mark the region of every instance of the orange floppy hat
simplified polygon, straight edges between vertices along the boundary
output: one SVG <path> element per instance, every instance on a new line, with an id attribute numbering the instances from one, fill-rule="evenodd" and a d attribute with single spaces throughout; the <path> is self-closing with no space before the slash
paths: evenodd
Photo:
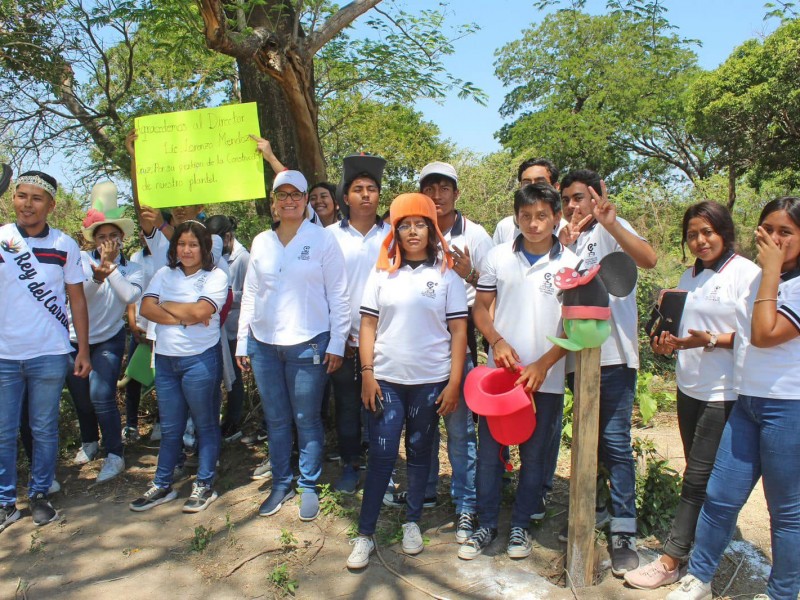
<path id="1" fill-rule="evenodd" d="M 421 216 L 430 219 L 433 224 L 443 252 L 443 258 L 442 271 L 453 266 L 452 259 L 449 252 L 449 247 L 437 224 L 436 208 L 432 200 L 426 195 L 419 193 L 406 193 L 398 196 L 394 199 L 390 207 L 390 217 L 391 229 L 381 247 L 377 263 L 377 269 L 394 273 L 400 266 L 402 257 L 395 239 L 396 226 L 403 218 L 411 216 Z"/>
<path id="2" fill-rule="evenodd" d="M 464 389 L 464 396 L 468 407 L 475 413 L 486 418 L 490 433 L 497 442 L 505 446 L 522 444 L 532 436 L 536 426 L 536 417 L 531 400 L 521 385 L 514 385 L 519 378 L 519 373 L 502 368 L 492 368 L 481 365 L 470 371 L 466 378 Z"/>

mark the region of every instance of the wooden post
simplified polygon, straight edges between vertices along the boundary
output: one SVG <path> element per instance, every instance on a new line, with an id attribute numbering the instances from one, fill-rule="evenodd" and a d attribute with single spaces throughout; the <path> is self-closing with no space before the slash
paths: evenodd
<path id="1" fill-rule="evenodd" d="M 593 581 L 595 534 L 595 508 L 599 420 L 600 348 L 586 348 L 577 353 L 574 392 L 569 509 L 568 541 L 566 565 L 568 576 L 567 586 L 582 587 L 591 586 Z"/>

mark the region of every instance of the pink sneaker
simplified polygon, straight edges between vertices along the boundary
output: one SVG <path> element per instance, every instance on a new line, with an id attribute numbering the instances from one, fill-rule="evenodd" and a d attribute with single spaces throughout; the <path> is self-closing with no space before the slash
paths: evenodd
<path id="1" fill-rule="evenodd" d="M 632 587 L 645 590 L 654 589 L 674 583 L 680 579 L 680 567 L 672 571 L 666 569 L 666 566 L 658 559 L 650 563 L 642 566 L 634 570 L 624 574 L 624 580 Z"/>

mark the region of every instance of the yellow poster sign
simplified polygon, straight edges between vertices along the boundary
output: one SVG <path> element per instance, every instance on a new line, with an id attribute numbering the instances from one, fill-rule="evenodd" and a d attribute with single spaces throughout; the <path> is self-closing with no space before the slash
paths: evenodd
<path id="1" fill-rule="evenodd" d="M 246 200 L 266 197 L 263 160 L 249 134 L 258 135 L 259 129 L 256 103 L 244 103 L 211 108 L 138 117 L 135 122 L 138 137 L 135 146 L 137 177 L 137 189 L 140 203 L 156 208 Z"/>

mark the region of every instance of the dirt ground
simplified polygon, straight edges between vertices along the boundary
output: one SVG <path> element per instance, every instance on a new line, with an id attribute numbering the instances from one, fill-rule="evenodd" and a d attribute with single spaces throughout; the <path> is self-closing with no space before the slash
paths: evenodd
<path id="1" fill-rule="evenodd" d="M 112 598 L 248 599 L 282 597 L 291 586 L 297 598 L 414 599 L 418 598 L 613 599 L 627 600 L 664 598 L 665 591 L 644 592 L 627 588 L 610 574 L 603 539 L 598 542 L 599 581 L 594 587 L 572 591 L 563 587 L 564 544 L 557 540 L 557 533 L 566 523 L 569 453 L 562 449 L 553 503 L 547 519 L 532 529 L 536 549 L 530 558 L 515 562 L 504 555 L 509 507 L 505 506 L 501 536 L 484 555 L 468 563 L 456 557 L 452 508 L 447 499 L 449 465 L 443 452 L 438 508 L 425 511 L 422 529 L 428 543 L 424 552 L 414 558 L 403 555 L 396 540 L 402 511 L 384 508 L 378 532 L 379 552 L 362 572 L 349 572 L 344 565 L 350 549 L 348 534 L 359 505 L 359 497 L 323 501 L 324 513 L 315 522 L 300 523 L 295 500 L 271 518 L 260 518 L 256 511 L 269 490 L 269 482 L 250 482 L 249 474 L 262 458 L 263 449 L 249 449 L 237 442 L 224 446 L 218 485 L 221 497 L 204 512 L 192 516 L 181 513 L 182 503 L 191 490 L 191 479 L 178 483 L 179 500 L 144 513 L 132 513 L 126 505 L 145 489 L 155 470 L 157 445 L 144 440 L 127 448 L 128 471 L 105 485 L 93 483 L 101 460 L 79 468 L 64 460 L 56 473 L 64 490 L 51 498 L 62 516 L 61 521 L 36 529 L 23 502 L 23 518 L 0 535 L 0 598 L 90 600 Z M 764 591 L 769 567 L 769 520 L 760 484 L 742 513 L 736 539 L 722 565 L 714 584 L 715 593 L 732 598 L 749 598 Z M 651 427 L 635 430 L 634 435 L 651 438 L 676 469 L 683 470 L 683 458 L 675 414 L 661 413 Z M 657 539 L 639 540 L 643 560 L 653 560 Z M 338 468 L 328 462 L 322 481 L 334 481 Z"/>

